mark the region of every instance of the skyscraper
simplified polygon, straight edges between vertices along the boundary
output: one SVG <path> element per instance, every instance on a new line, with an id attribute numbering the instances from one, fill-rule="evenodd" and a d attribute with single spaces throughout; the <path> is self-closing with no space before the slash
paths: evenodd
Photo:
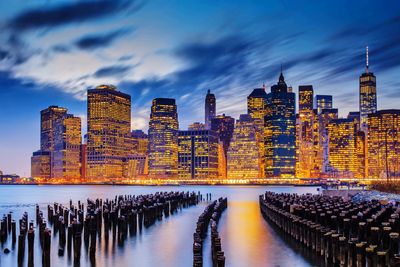
<path id="1" fill-rule="evenodd" d="M 152 101 L 152 104 L 149 125 L 149 176 L 156 178 L 177 178 L 178 172 L 178 133 L 179 127 L 178 120 L 177 107 L 175 103 L 175 99 L 163 98 L 157 98 Z"/>
<path id="2" fill-rule="evenodd" d="M 280 177 L 284 178 L 289 177 L 294 177 L 295 173 L 295 168 L 296 154 L 295 150 L 296 134 L 296 127 L 295 122 L 296 118 L 295 111 L 295 94 L 288 91 L 282 72 L 281 72 L 278 83 L 271 87 L 271 92 L 267 96 L 266 102 L 267 104 L 267 111 L 265 117 L 265 169 L 266 177 Z"/>
<path id="3" fill-rule="evenodd" d="M 359 86 L 359 98 L 360 120 L 360 126 L 361 130 L 366 131 L 368 128 L 368 115 L 377 112 L 377 101 L 376 82 L 376 78 L 373 73 L 369 71 L 369 67 L 368 46 L 366 49 L 366 68 L 365 73 L 361 74 L 359 81 L 360 85 Z"/>
<path id="4" fill-rule="evenodd" d="M 299 87 L 299 117 L 298 122 L 299 124 L 297 133 L 298 153 L 297 159 L 298 163 L 298 167 L 296 173 L 297 177 L 304 178 L 311 178 L 314 168 L 315 155 L 314 150 L 314 120 L 315 118 L 313 108 L 313 89 L 312 85 L 304 85 Z"/>
<path id="5" fill-rule="evenodd" d="M 70 114 L 65 114 L 64 116 L 56 121 L 55 126 L 54 151 L 51 152 L 51 178 L 59 178 L 68 179 L 68 181 L 78 181 L 81 177 L 81 146 L 82 142 L 81 127 L 81 119 Z"/>
<path id="6" fill-rule="evenodd" d="M 88 111 L 88 117 L 87 164 L 87 176 L 91 179 L 97 181 L 109 181 L 113 179 L 118 179 L 123 177 L 123 159 L 128 155 L 129 147 L 126 143 L 126 139 L 130 137 L 131 121 L 131 96 L 118 91 L 113 85 L 101 85 L 93 89 L 88 90 L 88 99 L 87 103 Z"/>
<path id="7" fill-rule="evenodd" d="M 317 110 L 318 115 L 319 114 L 321 113 L 323 109 L 329 109 L 333 108 L 333 99 L 332 95 L 316 95 L 315 98 L 315 106 Z"/>
<path id="8" fill-rule="evenodd" d="M 210 129 L 211 127 L 211 121 L 216 115 L 216 100 L 215 95 L 210 92 L 210 90 L 208 90 L 207 93 L 205 100 L 205 123 L 206 129 Z"/>
<path id="9" fill-rule="evenodd" d="M 62 107 L 54 106 L 49 106 L 48 108 L 41 111 L 41 134 L 40 138 L 41 144 L 41 148 L 39 148 L 43 151 L 53 151 L 54 149 L 54 143 L 55 123 L 56 121 L 61 118 L 67 113 L 67 109 Z"/>
<path id="10" fill-rule="evenodd" d="M 32 177 L 39 180 L 46 180 L 50 178 L 51 168 L 51 158 L 50 153 L 51 152 L 47 151 L 37 150 L 39 151 L 33 152 L 31 159 L 31 177 Z"/>
<path id="11" fill-rule="evenodd" d="M 178 144 L 178 153 L 179 157 L 178 170 L 178 177 L 181 179 L 216 179 L 218 175 L 218 136 L 216 132 L 211 130 L 206 130 L 195 130 L 179 131 Z"/>
<path id="12" fill-rule="evenodd" d="M 368 177 L 371 178 L 386 178 L 385 179 L 400 178 L 400 109 L 392 109 L 390 110 L 380 110 L 373 114 L 368 115 L 368 138 L 367 145 Z"/>
<path id="13" fill-rule="evenodd" d="M 247 98 L 247 103 L 248 113 L 253 120 L 256 131 L 256 137 L 258 145 L 259 153 L 259 158 L 258 160 L 260 167 L 259 166 L 260 173 L 259 177 L 265 177 L 265 164 L 264 149 L 265 151 L 264 144 L 264 117 L 266 113 L 266 101 L 267 95 L 265 91 L 265 85 L 261 88 L 255 88 L 252 92 Z"/>
<path id="14" fill-rule="evenodd" d="M 249 114 L 241 114 L 239 120 L 237 120 L 230 145 L 228 149 L 227 158 L 227 179 L 248 179 L 261 178 L 259 159 L 260 155 L 256 133 L 257 132 L 256 127 L 252 118 Z"/>
<path id="15" fill-rule="evenodd" d="M 353 119 L 342 119 L 337 119 L 331 120 L 328 125 L 329 147 L 329 165 L 331 168 L 330 175 L 337 177 L 342 177 L 353 178 L 355 173 L 356 167 L 355 135 L 355 127 Z"/>
<path id="16" fill-rule="evenodd" d="M 211 130 L 216 131 L 219 137 L 220 141 L 224 142 L 223 143 L 224 150 L 225 156 L 229 146 L 232 136 L 233 133 L 235 120 L 231 117 L 224 114 L 217 116 L 211 120 Z"/>

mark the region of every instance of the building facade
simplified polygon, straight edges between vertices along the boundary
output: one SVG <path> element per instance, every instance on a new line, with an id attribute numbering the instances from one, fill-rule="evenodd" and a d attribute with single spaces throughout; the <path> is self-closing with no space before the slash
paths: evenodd
<path id="1" fill-rule="evenodd" d="M 333 99 L 332 95 L 316 95 L 315 98 L 315 108 L 317 109 L 317 113 L 319 114 L 321 113 L 323 109 L 332 109 L 333 107 Z"/>
<path id="2" fill-rule="evenodd" d="M 242 114 L 236 123 L 232 139 L 227 154 L 227 179 L 250 179 L 261 178 L 260 166 L 259 161 L 260 157 L 259 142 L 257 138 L 257 131 L 253 118 L 248 114 Z"/>
<path id="3" fill-rule="evenodd" d="M 266 114 L 266 101 L 267 95 L 265 89 L 265 85 L 261 88 L 255 88 L 252 92 L 247 98 L 247 109 L 249 114 L 253 120 L 256 130 L 256 137 L 258 145 L 259 155 L 259 160 L 258 158 L 259 166 L 259 170 L 260 172 L 259 177 L 265 177 L 265 164 L 264 149 L 265 151 L 264 144 L 264 118 Z"/>
<path id="4" fill-rule="evenodd" d="M 54 150 L 55 140 L 55 125 L 56 121 L 60 119 L 67 113 L 67 109 L 62 107 L 55 106 L 51 106 L 41 111 L 41 133 L 40 138 L 41 148 L 39 148 L 43 151 L 52 151 Z"/>
<path id="5" fill-rule="evenodd" d="M 177 178 L 178 174 L 178 132 L 179 128 L 178 119 L 177 107 L 175 103 L 175 99 L 163 98 L 155 98 L 152 102 L 148 133 L 149 137 L 149 176 L 156 178 Z"/>
<path id="6" fill-rule="evenodd" d="M 369 115 L 368 118 L 367 155 L 367 160 L 368 178 L 382 178 L 387 179 L 400 178 L 400 110 L 396 109 L 392 109 L 390 110 L 381 110 Z"/>
<path id="7" fill-rule="evenodd" d="M 342 118 L 340 119 L 335 119 L 330 121 L 328 125 L 329 145 L 329 159 L 330 175 L 336 177 L 349 178 L 353 178 L 356 170 L 356 160 L 357 162 L 355 147 L 355 127 L 353 119 L 346 119 Z"/>
<path id="8" fill-rule="evenodd" d="M 283 178 L 291 178 L 295 176 L 296 154 L 295 150 L 296 136 L 295 94 L 291 92 L 288 92 L 286 84 L 282 73 L 281 73 L 277 84 L 271 87 L 271 92 L 267 96 L 267 111 L 265 117 L 264 116 L 265 122 L 264 141 L 265 147 L 265 171 L 266 177 Z"/>
<path id="9" fill-rule="evenodd" d="M 51 152 L 51 178 L 67 179 L 69 181 L 78 181 L 81 177 L 81 148 L 82 142 L 81 123 L 81 119 L 70 114 L 66 114 L 55 122 L 55 128 L 54 151 Z"/>
<path id="10" fill-rule="evenodd" d="M 315 167 L 314 138 L 314 121 L 316 117 L 314 113 L 313 106 L 314 99 L 313 94 L 314 94 L 312 85 L 304 85 L 299 87 L 299 114 L 297 122 L 298 124 L 296 138 L 297 144 L 296 169 L 296 173 L 297 177 L 304 178 L 314 178 L 313 176 Z"/>
<path id="11" fill-rule="evenodd" d="M 233 133 L 235 121 L 232 117 L 223 114 L 217 116 L 211 120 L 211 130 L 212 130 L 218 133 L 219 139 L 223 144 L 223 145 L 225 156 L 229 147 L 230 143 Z"/>
<path id="12" fill-rule="evenodd" d="M 179 131 L 178 144 L 178 175 L 179 179 L 216 179 L 218 176 L 218 137 L 217 133 L 211 130 L 189 130 L 185 131 Z"/>
<path id="13" fill-rule="evenodd" d="M 208 90 L 207 93 L 205 100 L 205 125 L 206 129 L 210 129 L 211 127 L 211 121 L 216 115 L 216 100 L 215 95 L 210 92 L 210 90 Z"/>
<path id="14" fill-rule="evenodd" d="M 110 181 L 114 179 L 118 179 L 123 177 L 123 161 L 127 156 L 129 152 L 129 147 L 125 141 L 130 137 L 131 123 L 131 96 L 118 91 L 113 85 L 101 85 L 93 89 L 88 90 L 88 108 L 87 106 L 88 115 L 87 130 L 88 128 L 87 141 L 87 174 L 88 178 L 94 181 Z"/>
<path id="15" fill-rule="evenodd" d="M 31 159 L 31 177 L 38 180 L 42 180 L 44 181 L 49 179 L 51 174 L 51 156 L 49 151 L 45 151 L 39 150 L 35 152 L 33 152 Z"/>

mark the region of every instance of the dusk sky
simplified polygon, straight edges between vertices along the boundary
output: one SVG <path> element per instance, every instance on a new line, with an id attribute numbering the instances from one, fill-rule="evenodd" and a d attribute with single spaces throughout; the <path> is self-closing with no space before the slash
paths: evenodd
<path id="1" fill-rule="evenodd" d="M 358 111 L 358 77 L 365 69 L 365 46 L 370 46 L 370 69 L 377 77 L 378 109 L 399 108 L 400 94 L 400 1 L 224 1 L 220 0 L 184 1 L 161 0 L 141 1 L 126 1 L 120 0 L 89 2 L 85 1 L 30 1 L 0 1 L 0 171 L 30 176 L 30 159 L 32 152 L 39 149 L 40 111 L 50 105 L 58 105 L 68 108 L 69 112 L 82 117 L 84 134 L 86 130 L 86 90 L 100 84 L 115 84 L 119 90 L 132 95 L 132 128 L 147 131 L 151 100 L 157 97 L 169 97 L 177 99 L 180 128 L 185 129 L 194 121 L 204 121 L 204 98 L 208 88 L 217 95 L 217 114 L 223 113 L 238 118 L 239 114 L 247 112 L 246 98 L 253 88 L 266 84 L 268 93 L 271 85 L 277 82 L 282 63 L 286 83 L 294 87 L 296 93 L 299 85 L 312 83 L 316 94 L 333 94 L 334 106 L 339 109 L 341 116 L 346 116 L 349 111 Z"/>

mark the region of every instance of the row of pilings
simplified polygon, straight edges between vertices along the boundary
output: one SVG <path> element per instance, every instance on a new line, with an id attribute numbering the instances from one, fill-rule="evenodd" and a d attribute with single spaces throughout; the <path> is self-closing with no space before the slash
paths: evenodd
<path id="1" fill-rule="evenodd" d="M 304 195 L 267 192 L 259 197 L 261 213 L 267 220 L 275 225 L 288 237 L 296 241 L 318 257 L 322 258 L 323 263 L 328 266 L 355 266 L 359 267 L 368 266 L 400 266 L 399 243 L 400 219 L 400 208 L 398 204 L 381 204 L 377 201 L 373 201 L 358 203 L 343 200 L 342 198 L 308 194 Z"/>
<path id="2" fill-rule="evenodd" d="M 194 240 L 193 245 L 193 267 L 199 267 L 203 266 L 203 242 L 205 239 L 208 231 L 208 227 L 210 224 L 211 232 L 211 251 L 213 266 L 216 267 L 225 267 L 225 256 L 222 250 L 221 241 L 217 227 L 218 223 L 223 211 L 227 208 L 227 198 L 219 198 L 208 205 L 203 212 L 199 217 L 196 226 L 196 230 L 193 236 Z"/>
<path id="3" fill-rule="evenodd" d="M 107 248 L 110 237 L 113 243 L 117 242 L 118 246 L 123 247 L 127 238 L 136 235 L 138 231 L 141 232 L 143 227 L 149 227 L 162 219 L 176 213 L 181 210 L 198 204 L 202 199 L 200 192 L 158 192 L 154 194 L 140 195 L 119 195 L 112 199 L 87 199 L 86 204 L 80 201 L 75 206 L 71 199 L 68 206 L 57 203 L 47 206 L 47 219 L 38 204 L 36 207 L 36 223 L 28 218 L 28 213 L 24 212 L 19 222 L 19 233 L 17 241 L 16 228 L 16 223 L 12 218 L 12 212 L 4 216 L 0 223 L 0 241 L 2 245 L 6 243 L 8 238 L 12 238 L 11 245 L 13 250 L 18 240 L 18 266 L 23 266 L 25 257 L 26 243 L 28 243 L 27 265 L 31 267 L 34 263 L 35 249 L 41 249 L 43 267 L 50 266 L 51 260 L 50 258 L 52 235 L 55 239 L 58 235 L 58 256 L 62 257 L 67 252 L 68 260 L 73 256 L 73 266 L 80 266 L 82 242 L 92 264 L 95 265 L 96 241 L 103 239 Z M 11 250 L 7 248 L 3 250 L 7 255 Z M 39 241 L 35 244 L 35 231 Z M 41 244 L 39 248 L 33 247 L 37 243 Z"/>

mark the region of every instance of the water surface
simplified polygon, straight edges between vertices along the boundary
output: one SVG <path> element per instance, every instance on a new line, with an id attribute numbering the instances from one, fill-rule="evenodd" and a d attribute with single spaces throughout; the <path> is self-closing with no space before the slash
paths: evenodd
<path id="1" fill-rule="evenodd" d="M 299 267 L 316 265 L 315 261 L 299 248 L 289 242 L 285 242 L 284 237 L 263 219 L 259 210 L 258 201 L 258 196 L 267 190 L 276 192 L 305 193 L 317 193 L 317 187 L 271 186 L 165 186 L 159 187 L 143 186 L 21 186 L 0 186 L 0 216 L 12 210 L 14 219 L 18 220 L 24 211 L 29 212 L 29 219 L 34 219 L 35 205 L 39 204 L 47 219 L 47 205 L 57 202 L 69 207 L 70 198 L 75 203 L 79 200 L 86 202 L 86 198 L 112 198 L 116 195 L 132 194 L 136 195 L 153 193 L 159 191 L 199 191 L 204 194 L 211 193 L 213 199 L 223 196 L 228 197 L 228 208 L 223 214 L 219 223 L 219 230 L 222 241 L 222 247 L 226 256 L 226 266 L 294 266 Z M 101 239 L 97 241 L 96 261 L 91 263 L 82 243 L 81 266 L 113 266 L 160 266 L 183 267 L 192 266 L 192 241 L 197 219 L 208 203 L 204 202 L 196 206 L 185 209 L 172 216 L 165 218 L 149 228 L 143 228 L 142 232 L 132 237 L 128 237 L 123 247 L 111 241 L 107 244 Z M 12 249 L 10 236 L 7 243 L 3 244 L 0 253 L 0 266 L 17 266 L 17 247 Z M 73 262 L 66 253 L 62 258 L 57 255 L 58 246 L 58 237 L 53 237 L 51 252 L 51 266 L 73 266 Z M 209 238 L 206 238 L 204 252 L 204 266 L 210 266 Z M 41 250 L 36 239 L 34 266 L 41 266 Z M 7 255 L 3 253 L 5 247 L 11 249 L 11 253 Z"/>

